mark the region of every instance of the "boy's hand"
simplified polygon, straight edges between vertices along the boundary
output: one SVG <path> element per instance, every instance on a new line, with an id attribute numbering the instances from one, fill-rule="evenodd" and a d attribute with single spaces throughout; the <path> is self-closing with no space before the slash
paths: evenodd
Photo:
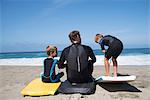
<path id="1" fill-rule="evenodd" d="M 102 53 L 105 53 L 106 51 L 107 50 L 102 50 Z"/>

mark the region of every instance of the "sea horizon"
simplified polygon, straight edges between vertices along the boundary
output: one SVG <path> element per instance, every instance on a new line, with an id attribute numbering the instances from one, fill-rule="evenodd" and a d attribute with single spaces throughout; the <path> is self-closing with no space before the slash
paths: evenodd
<path id="1" fill-rule="evenodd" d="M 12 51 L 8 51 L 4 52 L 6 51 L 0 52 L 0 54 L 11 53 L 27 53 L 38 52 L 36 53 L 41 52 L 46 52 L 43 50 L 31 50 L 29 51 L 16 51 L 10 52 Z M 150 49 L 150 47 L 138 47 L 134 48 L 123 48 L 127 50 L 128 49 Z M 101 50 L 99 49 L 93 49 L 93 51 L 96 50 Z M 63 50 L 58 50 L 59 52 Z"/>

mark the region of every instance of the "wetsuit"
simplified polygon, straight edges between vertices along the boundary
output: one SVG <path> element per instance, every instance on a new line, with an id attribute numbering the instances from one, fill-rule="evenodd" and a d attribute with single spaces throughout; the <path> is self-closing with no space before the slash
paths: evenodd
<path id="1" fill-rule="evenodd" d="M 81 83 L 93 81 L 92 75 L 93 69 L 93 63 L 96 62 L 96 58 L 91 48 L 88 46 L 83 45 L 79 44 L 73 44 L 70 46 L 65 48 L 62 52 L 61 56 L 59 60 L 58 66 L 59 68 L 63 68 L 66 67 L 67 79 L 69 81 L 73 83 Z M 64 64 L 65 61 L 67 61 L 67 64 Z M 90 60 L 89 61 L 89 56 L 92 59 Z"/>
<path id="2" fill-rule="evenodd" d="M 56 75 L 56 73 L 55 73 L 55 67 L 54 67 L 54 70 L 52 71 L 52 75 L 50 76 L 50 72 L 54 61 L 52 58 L 47 58 L 44 60 L 44 72 L 42 77 L 42 81 L 46 83 L 51 83 L 51 82 L 59 82 L 60 81 L 60 77 L 62 77 L 63 76 L 63 73 L 60 73 Z M 52 81 L 52 80 L 56 80 L 56 81 Z M 57 77 L 58 79 L 56 80 Z M 52 78 L 50 79 L 50 77 Z M 51 80 L 51 79 L 53 79 Z"/>
<path id="3" fill-rule="evenodd" d="M 105 57 L 108 59 L 112 58 L 110 57 L 117 58 L 119 56 L 123 49 L 123 45 L 121 41 L 115 37 L 114 37 L 110 35 L 107 35 L 105 36 L 101 39 L 99 43 L 101 46 L 102 50 L 105 50 L 105 47 L 103 46 L 108 46 L 108 48 L 106 52 L 105 53 Z"/>

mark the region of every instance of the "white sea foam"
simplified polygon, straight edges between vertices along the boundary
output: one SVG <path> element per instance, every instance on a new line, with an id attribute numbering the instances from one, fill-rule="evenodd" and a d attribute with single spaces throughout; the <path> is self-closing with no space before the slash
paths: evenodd
<path id="1" fill-rule="evenodd" d="M 42 66 L 43 64 L 43 60 L 46 58 L 17 58 L 15 59 L 0 59 L 0 65 L 11 65 L 26 66 Z M 120 56 L 117 58 L 119 66 L 120 65 L 150 65 L 150 54 L 146 54 L 148 55 L 138 55 L 132 56 L 134 55 L 130 56 L 132 55 L 128 56 Z M 104 56 L 100 55 L 102 56 L 97 55 L 96 58 L 97 60 L 95 64 L 93 65 L 104 65 Z M 59 57 L 55 58 L 58 59 L 59 59 Z M 110 61 L 111 63 L 112 65 L 112 61 Z"/>
<path id="2" fill-rule="evenodd" d="M 119 56 L 117 59 L 119 65 L 150 65 L 150 54 L 146 54 L 148 55 L 138 55 L 132 56 L 134 55 L 130 56 L 132 55 L 128 56 Z M 103 65 L 104 63 L 104 56 L 96 56 L 97 61 L 96 62 L 94 65 Z M 111 59 L 109 62 L 112 64 L 112 63 Z"/>

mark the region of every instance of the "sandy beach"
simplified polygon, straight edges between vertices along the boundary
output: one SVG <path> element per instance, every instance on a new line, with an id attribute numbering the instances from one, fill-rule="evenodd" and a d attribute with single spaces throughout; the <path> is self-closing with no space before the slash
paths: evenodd
<path id="1" fill-rule="evenodd" d="M 38 77 L 39 77 L 40 72 L 42 72 L 42 67 L 40 66 L 0 66 L 0 76 L 1 74 L 0 81 L 0 99 L 3 100 L 150 100 L 150 66 L 132 66 L 128 65 L 130 66 L 119 66 L 119 73 L 123 75 L 136 75 L 137 77 L 138 78 L 134 81 L 128 83 L 116 84 L 97 84 L 95 94 L 90 95 L 72 94 L 67 95 L 63 94 L 58 94 L 54 96 L 50 96 L 32 97 L 28 96 L 24 97 L 20 94 L 21 90 L 30 82 L 34 79 Z M 94 69 L 93 75 L 95 78 L 101 75 L 104 75 L 104 67 L 102 66 L 95 66 Z M 63 81 L 66 79 L 66 75 L 62 78 L 62 82 Z M 66 70 L 62 70 L 60 71 L 64 71 Z M 111 72 L 112 74 L 112 69 Z"/>

